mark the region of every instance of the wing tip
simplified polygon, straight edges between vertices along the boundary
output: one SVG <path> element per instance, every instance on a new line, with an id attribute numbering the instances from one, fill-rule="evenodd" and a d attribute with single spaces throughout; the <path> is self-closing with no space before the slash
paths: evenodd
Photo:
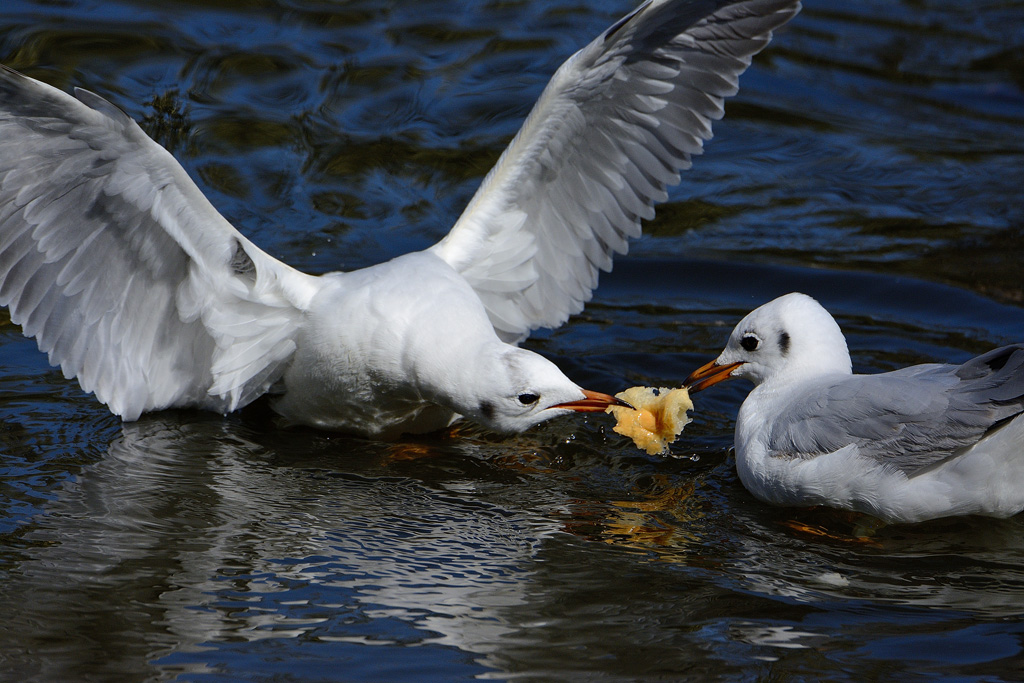
<path id="1" fill-rule="evenodd" d="M 86 89 L 76 86 L 73 90 L 76 99 L 89 108 L 102 114 L 124 126 L 134 124 L 134 120 L 122 109 L 101 96 Z"/>

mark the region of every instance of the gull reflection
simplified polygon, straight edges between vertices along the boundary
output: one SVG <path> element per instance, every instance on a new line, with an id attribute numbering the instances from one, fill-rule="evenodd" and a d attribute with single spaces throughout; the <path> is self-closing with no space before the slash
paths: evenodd
<path id="1" fill-rule="evenodd" d="M 0 589 L 0 607 L 23 646 L 34 651 L 32 674 L 44 676 L 145 670 L 147 661 L 166 658 L 165 665 L 187 667 L 187 655 L 225 643 L 301 637 L 319 642 L 449 646 L 485 655 L 517 627 L 502 614 L 510 607 L 525 604 L 539 544 L 560 525 L 539 514 L 504 508 L 473 494 L 473 481 L 457 481 L 455 492 L 397 476 L 367 476 L 329 467 L 290 467 L 274 463 L 282 455 L 219 420 L 153 417 L 126 425 L 105 456 L 68 484 L 27 533 L 24 560 Z M 369 460 L 379 455 L 367 444 Z"/>

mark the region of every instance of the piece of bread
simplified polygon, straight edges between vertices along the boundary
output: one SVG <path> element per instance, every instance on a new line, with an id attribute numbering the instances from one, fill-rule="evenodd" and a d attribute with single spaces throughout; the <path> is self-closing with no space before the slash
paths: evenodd
<path id="1" fill-rule="evenodd" d="M 692 410 L 693 406 L 686 388 L 671 389 L 636 386 L 615 395 L 631 405 L 637 410 L 619 406 L 611 406 L 606 410 L 617 418 L 617 424 L 613 427 L 614 431 L 625 436 L 632 438 L 636 446 L 651 455 L 663 454 L 691 420 L 687 415 L 687 411 Z"/>

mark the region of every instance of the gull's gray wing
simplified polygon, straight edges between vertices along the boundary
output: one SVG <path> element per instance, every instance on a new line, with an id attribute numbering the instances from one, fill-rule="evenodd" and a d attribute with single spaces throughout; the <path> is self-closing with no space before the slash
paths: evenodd
<path id="1" fill-rule="evenodd" d="M 878 375 L 856 375 L 837 381 L 826 381 L 787 406 L 785 413 L 773 424 L 768 440 L 769 454 L 776 457 L 806 458 L 834 451 L 854 443 L 860 454 L 902 471 L 909 476 L 924 468 L 955 456 L 1024 411 L 1024 343 L 993 350 L 962 365 L 921 365 Z"/>
<path id="2" fill-rule="evenodd" d="M 711 136 L 711 122 L 723 116 L 723 99 L 737 92 L 739 75 L 749 66 L 752 56 L 768 44 L 773 30 L 792 18 L 801 6 L 796 0 L 648 0 L 560 66 L 525 122 L 450 233 L 431 249 L 466 277 L 482 299 L 498 334 L 508 341 L 520 340 L 535 328 L 557 326 L 582 309 L 597 284 L 599 270 L 610 271 L 613 253 L 626 253 L 628 237 L 640 237 L 640 221 L 654 216 L 653 205 L 667 197 L 666 187 L 678 183 L 680 170 L 691 166 L 691 158 Z"/>
<path id="3" fill-rule="evenodd" d="M 152 140 L 121 110 L 91 92 L 76 89 L 76 98 L 4 67 L 0 67 L 0 304 L 10 307 L 11 317 L 63 371 L 125 419 L 135 419 L 141 412 L 173 406 L 197 406 L 229 411 L 254 399 L 275 381 L 292 352 L 302 309 L 317 290 L 317 281 L 267 256 L 236 231 L 213 207 L 170 154 Z"/>

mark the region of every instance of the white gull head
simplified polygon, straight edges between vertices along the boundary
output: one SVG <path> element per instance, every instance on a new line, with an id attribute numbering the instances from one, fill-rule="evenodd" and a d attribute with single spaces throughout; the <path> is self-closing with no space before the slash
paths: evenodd
<path id="1" fill-rule="evenodd" d="M 839 326 L 827 310 L 811 297 L 800 293 L 790 293 L 765 304 L 748 314 L 734 329 L 725 348 L 716 361 L 719 366 L 740 363 L 732 373 L 733 377 L 749 379 L 756 385 L 779 377 L 794 378 L 836 373 L 848 374 L 853 370 L 845 338 Z"/>

